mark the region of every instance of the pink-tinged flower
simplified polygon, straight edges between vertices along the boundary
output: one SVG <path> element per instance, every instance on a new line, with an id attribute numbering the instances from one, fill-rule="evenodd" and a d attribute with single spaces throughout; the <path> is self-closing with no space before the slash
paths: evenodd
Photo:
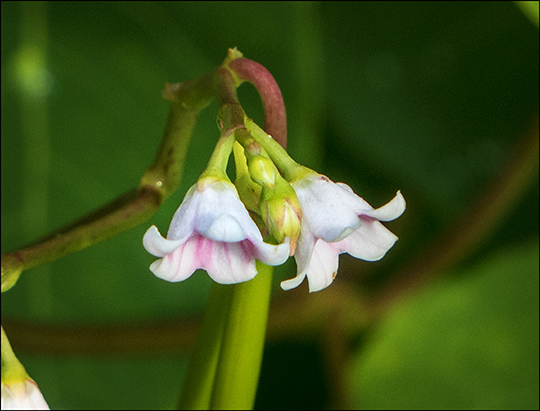
<path id="1" fill-rule="evenodd" d="M 397 240 L 396 236 L 378 221 L 389 221 L 397 218 L 404 212 L 406 205 L 402 195 L 399 191 L 394 199 L 376 210 L 354 193 L 350 187 L 341 183 L 334 183 L 323 175 L 311 174 L 292 183 L 302 208 L 302 225 L 295 256 L 297 267 L 297 277 L 281 282 L 282 289 L 288 290 L 298 286 L 307 275 L 310 293 L 321 290 L 331 284 L 337 273 L 340 254 L 346 252 L 355 257 L 369 261 L 375 261 L 381 259 Z"/>
<path id="2" fill-rule="evenodd" d="M 8 384 L 2 382 L 1 391 L 1 410 L 48 410 L 50 409 L 39 389 L 37 385 L 30 377 L 25 380 Z"/>
<path id="3" fill-rule="evenodd" d="M 197 269 L 205 269 L 213 280 L 219 283 L 230 284 L 251 280 L 256 274 L 255 258 L 268 265 L 280 265 L 289 257 L 289 240 L 279 245 L 264 244 L 261 233 L 242 202 L 233 184 L 227 181 L 208 177 L 199 180 L 188 192 L 173 218 L 166 239 L 162 237 L 155 226 L 150 227 L 143 237 L 143 244 L 148 252 L 160 258 L 151 265 L 150 269 L 157 277 L 173 282 L 185 280 Z"/>

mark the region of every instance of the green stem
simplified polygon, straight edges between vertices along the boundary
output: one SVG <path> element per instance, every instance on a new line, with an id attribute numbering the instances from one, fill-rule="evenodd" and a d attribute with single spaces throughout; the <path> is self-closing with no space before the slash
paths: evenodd
<path id="1" fill-rule="evenodd" d="M 256 261 L 258 274 L 252 281 L 231 285 L 215 284 L 211 294 L 200 333 L 192 356 L 179 402 L 179 409 L 252 409 L 255 399 L 265 339 L 272 278 L 272 267 Z"/>
<path id="2" fill-rule="evenodd" d="M 262 146 L 281 172 L 287 181 L 292 181 L 302 177 L 306 174 L 312 172 L 312 171 L 294 161 L 288 154 L 284 147 L 278 143 L 278 142 L 251 120 L 247 119 L 245 123 L 247 129 L 251 132 L 251 136 Z"/>
<path id="3" fill-rule="evenodd" d="M 192 134 L 201 111 L 205 106 L 198 108 L 187 108 L 182 99 L 176 98 L 171 101 L 171 106 L 165 130 L 164 137 L 153 165 L 149 167 L 142 177 L 139 186 L 139 190 L 145 187 L 150 187 L 159 191 L 164 200 L 170 196 L 179 186 L 181 179 L 185 158 Z M 211 100 L 207 100 L 209 105 Z"/>
<path id="4" fill-rule="evenodd" d="M 148 219 L 157 209 L 162 200 L 161 196 L 154 190 L 145 187 L 136 192 L 130 192 L 96 212 L 97 218 L 91 215 L 76 223 L 68 229 L 63 229 L 38 244 L 19 251 L 2 255 L 2 291 L 5 291 L 4 283 L 9 281 L 9 276 L 13 272 L 25 270 L 54 260 L 112 237 L 121 232 L 131 228 Z"/>
<path id="5" fill-rule="evenodd" d="M 221 347 L 222 340 L 228 312 L 232 296 L 232 287 L 216 283 L 213 287 L 206 310 L 204 318 L 189 365 L 181 395 L 179 400 L 178 409 L 184 410 L 209 409 Z"/>
<path id="6" fill-rule="evenodd" d="M 213 177 L 218 176 L 224 179 L 228 180 L 227 173 L 226 171 L 229 158 L 232 151 L 235 139 L 234 129 L 228 129 L 223 131 L 221 136 L 217 143 L 209 161 L 207 167 L 200 177 L 201 179 L 208 175 Z"/>
<path id="7" fill-rule="evenodd" d="M 221 344 L 221 349 L 219 361 L 216 372 L 211 402 L 211 409 L 253 409 L 258 383 L 264 345 L 272 279 L 272 268 L 256 260 L 258 274 L 253 280 L 246 282 L 229 286 L 233 289 L 232 296 Z"/>

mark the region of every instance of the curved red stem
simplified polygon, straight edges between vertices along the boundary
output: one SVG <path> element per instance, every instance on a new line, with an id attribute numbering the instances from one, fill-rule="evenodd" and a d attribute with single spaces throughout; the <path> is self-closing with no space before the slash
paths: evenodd
<path id="1" fill-rule="evenodd" d="M 246 80 L 253 84 L 259 93 L 263 105 L 264 113 L 264 130 L 286 149 L 287 135 L 286 113 L 282 95 L 278 85 L 273 77 L 265 67 L 254 61 L 244 58 L 237 58 L 229 64 L 230 68 L 234 70 L 241 80 Z"/>

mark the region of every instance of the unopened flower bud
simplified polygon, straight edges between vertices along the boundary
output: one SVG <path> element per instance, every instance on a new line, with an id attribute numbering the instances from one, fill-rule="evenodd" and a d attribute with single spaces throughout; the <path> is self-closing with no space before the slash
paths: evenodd
<path id="1" fill-rule="evenodd" d="M 276 178 L 278 174 L 277 168 L 273 162 L 268 158 L 261 155 L 258 155 L 253 157 L 248 160 L 248 166 L 250 175 L 253 180 L 254 181 L 262 186 L 267 188 L 274 189 Z"/>
<path id="2" fill-rule="evenodd" d="M 275 181 L 275 188 L 271 189 L 263 186 L 260 205 L 260 209 L 261 215 L 270 233 L 278 243 L 282 243 L 286 238 L 289 238 L 290 244 L 290 255 L 294 254 L 298 237 L 300 233 L 302 213 L 299 201 L 293 188 L 278 174 Z"/>

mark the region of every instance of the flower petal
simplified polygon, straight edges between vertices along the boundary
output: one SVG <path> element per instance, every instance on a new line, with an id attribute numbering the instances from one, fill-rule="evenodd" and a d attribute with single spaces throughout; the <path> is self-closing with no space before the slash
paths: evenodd
<path id="1" fill-rule="evenodd" d="M 307 226 L 303 223 L 299 239 L 298 240 L 297 247 L 294 256 L 296 261 L 297 267 L 297 273 L 304 273 L 307 271 L 317 239 L 311 232 Z"/>
<path id="2" fill-rule="evenodd" d="M 151 264 L 150 269 L 156 276 L 167 281 L 174 282 L 182 281 L 190 277 L 197 268 L 200 268 L 200 264 L 196 257 L 197 257 L 195 251 L 197 247 L 197 238 L 191 237 L 185 243 L 180 245 L 173 251 L 167 255 Z"/>
<path id="3" fill-rule="evenodd" d="M 175 282 L 182 281 L 190 277 L 196 269 L 205 269 L 213 280 L 219 283 L 226 284 L 236 283 L 251 280 L 257 273 L 253 254 L 255 247 L 247 240 L 233 243 L 213 241 L 199 234 L 193 234 L 187 241 L 165 257 L 156 261 L 150 266 L 150 270 L 158 277 L 168 281 Z"/>
<path id="4" fill-rule="evenodd" d="M 281 288 L 286 291 L 295 288 L 302 283 L 302 282 L 306 276 L 305 272 L 304 274 L 300 274 L 293 278 L 288 280 L 282 281 L 280 284 Z"/>
<path id="5" fill-rule="evenodd" d="M 288 258 L 290 254 L 290 247 L 289 238 L 287 237 L 283 243 L 278 245 L 269 244 L 257 239 L 252 239 L 251 244 L 253 248 L 252 255 L 255 258 L 268 265 L 275 266 L 283 264 Z"/>
<path id="6" fill-rule="evenodd" d="M 363 210 L 357 210 L 359 214 L 363 214 L 381 221 L 390 221 L 395 219 L 402 215 L 406 208 L 406 203 L 404 197 L 399 190 L 396 195 L 390 202 L 383 206 L 377 209 L 371 211 Z"/>
<path id="7" fill-rule="evenodd" d="M 167 234 L 167 239 L 172 240 L 187 239 L 193 231 L 197 220 L 196 218 L 198 211 L 198 204 L 200 196 L 198 194 L 197 185 L 193 185 L 188 191 L 180 205 L 173 216 Z"/>
<path id="8" fill-rule="evenodd" d="M 234 217 L 228 214 L 221 214 L 218 218 L 217 217 L 206 231 L 198 231 L 210 240 L 229 242 L 236 242 L 244 240 L 246 236 L 245 232 L 240 222 Z"/>
<path id="9" fill-rule="evenodd" d="M 313 250 L 307 268 L 302 271 L 299 270 L 297 276 L 292 279 L 281 282 L 282 289 L 287 290 L 294 288 L 300 284 L 307 275 L 309 286 L 309 292 L 317 292 L 329 286 L 333 281 L 337 273 L 339 262 L 339 258 L 340 250 L 336 243 L 327 243 L 322 240 L 318 240 L 312 250 Z M 297 261 L 298 268 L 301 265 Z"/>
<path id="10" fill-rule="evenodd" d="M 163 257 L 170 253 L 179 247 L 185 240 L 169 240 L 162 237 L 155 225 L 152 225 L 146 232 L 143 238 L 143 245 L 148 252 L 153 255 L 157 257 Z"/>
<path id="11" fill-rule="evenodd" d="M 215 281 L 222 284 L 232 284 L 247 281 L 253 279 L 257 273 L 255 262 L 253 255 L 253 245 L 247 240 L 233 243 L 221 242 L 211 242 L 211 249 L 203 260 L 202 268 L 206 269 L 211 278 Z"/>
<path id="12" fill-rule="evenodd" d="M 197 202 L 197 206 L 194 229 L 206 237 L 216 241 L 235 242 L 241 241 L 247 238 L 257 238 L 263 240 L 258 228 L 251 218 L 245 206 L 241 201 L 233 184 L 225 181 L 217 181 L 208 186 L 205 186 L 202 192 L 196 191 L 193 200 Z"/>
<path id="13" fill-rule="evenodd" d="M 32 379 L 28 378 L 25 382 L 10 384 L 6 384 L 2 383 L 1 394 L 1 410 L 48 410 L 50 409 L 47 403 L 37 385 Z"/>
<path id="14" fill-rule="evenodd" d="M 316 176 L 305 178 L 293 184 L 295 190 L 302 208 L 302 218 L 305 219 L 311 230 L 317 238 L 321 238 L 328 242 L 336 241 L 345 237 L 348 229 L 356 230 L 359 226 L 359 222 L 355 208 L 355 202 L 358 197 L 348 189 L 334 183 L 326 177 L 318 175 Z"/>
<path id="15" fill-rule="evenodd" d="M 340 250 L 336 243 L 329 243 L 319 240 L 315 245 L 310 263 L 307 272 L 310 293 L 313 292 L 319 291 L 329 286 L 333 281 L 337 273 L 339 262 L 339 258 Z"/>
<path id="16" fill-rule="evenodd" d="M 382 258 L 393 245 L 397 241 L 398 237 L 391 232 L 378 221 L 362 215 L 360 228 L 343 240 L 334 244 L 340 249 L 340 252 L 346 252 L 354 257 L 368 261 L 376 261 Z"/>
<path id="17" fill-rule="evenodd" d="M 322 240 L 316 240 L 314 236 L 309 233 L 301 233 L 301 241 L 298 242 L 298 247 L 295 254 L 296 264 L 298 268 L 297 275 L 292 279 L 281 282 L 281 288 L 285 290 L 289 290 L 298 286 L 304 279 L 307 274 L 309 285 L 309 293 L 319 291 L 329 286 L 336 275 L 338 267 L 340 250 L 336 243 L 328 243 Z"/>

